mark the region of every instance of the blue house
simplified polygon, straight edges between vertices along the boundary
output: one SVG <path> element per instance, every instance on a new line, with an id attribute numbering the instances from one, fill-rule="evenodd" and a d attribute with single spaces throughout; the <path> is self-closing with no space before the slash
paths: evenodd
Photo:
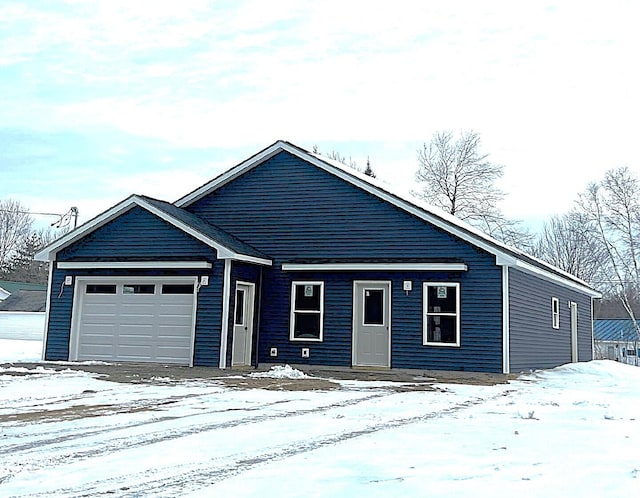
<path id="1" fill-rule="evenodd" d="M 47 247 L 36 258 L 51 261 L 44 360 L 89 360 L 151 362 L 229 368 L 271 363 L 349 367 L 462 370 L 506 373 L 592 359 L 592 299 L 599 294 L 579 279 L 489 237 L 452 217 L 393 191 L 392 187 L 289 143 L 280 140 L 173 203 L 134 194 Z"/>

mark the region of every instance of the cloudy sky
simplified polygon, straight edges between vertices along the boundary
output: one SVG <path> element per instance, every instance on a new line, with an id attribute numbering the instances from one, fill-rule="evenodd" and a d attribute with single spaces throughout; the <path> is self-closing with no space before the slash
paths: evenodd
<path id="1" fill-rule="evenodd" d="M 638 117 L 640 113 L 640 4 L 635 1 L 383 1 L 137 0 L 83 1 L 3 0 L 0 4 L 0 198 L 16 198 L 35 211 L 64 212 L 77 205 L 82 223 L 134 192 L 172 201 L 275 141 L 282 138 L 307 149 L 334 150 L 364 166 L 368 157 L 379 178 L 410 185 L 417 167 L 417 149 L 438 130 L 476 130 L 491 160 L 506 167 L 501 186 L 509 195 L 502 207 L 506 215 L 534 223 L 567 210 L 588 182 L 601 178 L 607 169 L 625 165 L 640 173 Z"/>

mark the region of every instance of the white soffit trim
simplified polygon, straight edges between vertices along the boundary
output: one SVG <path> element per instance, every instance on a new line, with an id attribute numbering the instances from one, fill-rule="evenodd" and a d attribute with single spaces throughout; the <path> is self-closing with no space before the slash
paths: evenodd
<path id="1" fill-rule="evenodd" d="M 286 263 L 282 263 L 282 271 L 331 271 L 335 270 L 356 271 L 369 271 L 383 270 L 406 271 L 467 271 L 468 267 L 463 263 L 316 263 L 304 264 Z"/>
<path id="2" fill-rule="evenodd" d="M 544 278 L 558 284 L 586 293 L 593 298 L 600 298 L 602 297 L 601 293 L 592 289 L 586 284 L 581 284 L 577 282 L 552 273 L 536 266 L 518 259 L 514 258 L 508 261 L 504 260 L 497 260 L 498 265 L 508 266 L 539 277 Z"/>
<path id="3" fill-rule="evenodd" d="M 281 151 L 285 151 L 324 170 L 361 189 L 400 208 L 405 211 L 497 257 L 496 264 L 514 266 L 516 261 L 527 265 L 505 249 L 500 248 L 501 243 L 496 240 L 492 243 L 484 239 L 482 235 L 468 231 L 404 200 L 401 196 L 392 194 L 386 191 L 384 187 L 374 185 L 368 180 L 364 180 L 333 165 L 327 160 L 321 159 L 284 141 L 278 141 L 272 145 L 184 197 L 173 203 L 179 207 L 190 204 L 253 168 Z M 553 272 L 550 265 L 541 261 L 542 266 L 550 266 L 549 270 L 529 264 L 532 268 L 536 268 L 536 273 L 543 277 L 590 294 L 594 297 L 600 297 L 599 293 L 588 287 L 586 283 L 582 285 L 574 280 L 568 275 L 566 280 Z"/>
<path id="4" fill-rule="evenodd" d="M 157 208 L 135 194 L 75 230 L 64 236 L 34 256 L 36 261 L 54 261 L 56 253 L 60 250 L 127 212 L 135 206 L 139 206 L 193 237 L 218 251 L 218 258 L 223 259 L 229 258 L 231 259 L 268 265 L 272 264 L 271 260 L 240 254 L 222 245 L 216 241 L 195 230 L 162 210 Z"/>
<path id="5" fill-rule="evenodd" d="M 212 264 L 205 261 L 124 261 L 102 262 L 82 261 L 84 262 L 58 262 L 57 269 L 148 269 L 158 268 L 181 269 L 208 269 L 212 268 Z"/>

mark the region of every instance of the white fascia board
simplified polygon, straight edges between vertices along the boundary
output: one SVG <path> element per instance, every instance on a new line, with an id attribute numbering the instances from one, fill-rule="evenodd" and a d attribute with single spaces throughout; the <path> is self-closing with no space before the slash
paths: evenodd
<path id="1" fill-rule="evenodd" d="M 135 206 L 139 206 L 216 250 L 220 259 L 228 258 L 243 261 L 254 262 L 270 266 L 270 260 L 239 254 L 223 245 L 199 232 L 160 209 L 155 207 L 136 195 L 133 195 L 91 220 L 84 225 L 63 237 L 38 253 L 33 257 L 38 261 L 53 261 L 57 252 L 128 211 Z"/>
<path id="2" fill-rule="evenodd" d="M 205 261 L 123 261 L 101 262 L 84 261 L 82 262 L 58 262 L 57 269 L 67 269 L 71 270 L 82 269 L 152 269 L 156 268 L 179 269 L 212 269 L 212 264 Z"/>
<path id="3" fill-rule="evenodd" d="M 392 271 L 467 271 L 468 267 L 463 263 L 330 263 L 306 264 L 282 263 L 282 271 L 338 271 L 342 270 L 347 271 L 383 271 L 387 270 Z"/>
<path id="4" fill-rule="evenodd" d="M 497 265 L 504 265 L 535 268 L 535 272 L 541 276 L 588 293 L 594 297 L 601 296 L 586 284 L 582 285 L 575 281 L 575 277 L 568 275 L 566 280 L 551 270 L 563 272 L 540 260 L 540 268 L 520 260 L 513 253 L 518 254 L 518 249 L 508 250 L 507 246 L 501 249 L 504 244 L 480 233 L 471 226 L 467 231 L 453 221 L 448 222 L 444 219 L 402 199 L 402 195 L 395 195 L 386 191 L 384 187 L 372 184 L 370 179 L 360 179 L 355 172 L 347 172 L 337 165 L 332 165 L 329 160 L 325 158 L 321 159 L 312 154 L 299 149 L 284 141 L 278 141 L 266 149 L 248 159 L 205 185 L 199 189 L 177 201 L 174 205 L 181 207 L 197 200 L 256 166 L 281 151 L 285 151 L 339 178 L 437 227 L 495 256 Z"/>
<path id="5" fill-rule="evenodd" d="M 136 205 L 136 196 L 131 196 L 84 224 L 55 241 L 34 256 L 35 260 L 44 262 L 53 261 L 57 252 L 67 246 L 80 239 L 89 233 L 100 227 L 124 213 Z"/>
<path id="6" fill-rule="evenodd" d="M 137 202 L 140 206 L 183 231 L 191 236 L 217 250 L 219 258 L 232 258 L 238 256 L 235 252 L 220 244 L 216 241 L 193 229 L 189 226 L 160 209 L 159 209 L 140 198 L 136 198 Z"/>
<path id="7" fill-rule="evenodd" d="M 174 206 L 182 207 L 190 204 L 205 196 L 213 190 L 227 183 L 275 155 L 282 150 L 288 150 L 292 147 L 285 148 L 287 143 L 279 141 L 255 155 L 249 158 L 205 184 L 199 188 L 174 202 Z M 291 152 L 300 157 L 299 152 Z"/>
<path id="8" fill-rule="evenodd" d="M 234 258 L 227 258 L 230 259 L 236 260 L 238 261 L 257 264 L 265 266 L 272 266 L 273 264 L 272 260 L 268 259 L 260 258 L 241 254 L 237 254 Z"/>
<path id="9" fill-rule="evenodd" d="M 504 260 L 499 260 L 497 264 L 511 267 L 536 276 L 546 279 L 555 283 L 587 294 L 593 298 L 601 298 L 602 294 L 589 287 L 586 283 L 583 284 L 579 282 L 550 272 L 529 263 L 514 258 L 512 262 Z"/>

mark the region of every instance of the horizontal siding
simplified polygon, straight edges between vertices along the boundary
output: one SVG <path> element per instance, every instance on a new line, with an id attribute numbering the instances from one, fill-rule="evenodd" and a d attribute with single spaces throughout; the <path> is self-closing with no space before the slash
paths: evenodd
<path id="1" fill-rule="evenodd" d="M 500 372 L 502 367 L 501 326 L 501 312 L 487 313 L 484 308 L 496 308 L 501 299 L 501 281 L 492 272 L 488 273 L 483 287 L 468 286 L 468 275 L 452 273 L 404 272 L 384 273 L 380 272 L 312 273 L 278 273 L 265 280 L 265 293 L 263 299 L 260 357 L 261 362 L 281 362 L 341 366 L 352 366 L 352 352 L 353 289 L 354 281 L 361 280 L 391 281 L 392 295 L 391 351 L 393 368 L 462 370 Z M 423 346 L 422 341 L 422 317 L 423 309 L 422 282 L 448 281 L 461 283 L 461 348 Z M 291 284 L 293 280 L 323 281 L 325 285 L 325 309 L 323 343 L 289 341 Z M 403 280 L 412 280 L 414 289 L 407 294 L 402 289 Z M 300 355 L 302 347 L 310 348 L 310 356 L 307 360 Z M 269 358 L 269 352 L 272 347 L 278 347 L 278 358 Z"/>
<path id="2" fill-rule="evenodd" d="M 64 286 L 65 276 L 73 273 L 54 269 L 52 276 L 52 285 L 50 291 L 50 299 L 49 318 L 45 349 L 44 359 L 48 361 L 67 361 L 69 358 L 69 341 L 72 315 L 73 293 L 73 286 Z"/>
<path id="3" fill-rule="evenodd" d="M 510 365 L 512 373 L 540 368 L 551 368 L 571 361 L 571 325 L 569 301 L 578 302 L 578 353 L 579 361 L 588 361 L 592 359 L 592 345 L 591 298 L 584 294 L 521 271 L 511 268 L 509 272 L 510 334 Z M 559 329 L 553 329 L 552 324 L 551 302 L 553 297 L 559 298 L 560 324 Z"/>
<path id="4" fill-rule="evenodd" d="M 57 256 L 58 261 L 81 260 L 107 260 L 124 259 L 193 260 L 197 259 L 211 261 L 216 260 L 216 251 L 208 246 L 140 207 L 136 206 L 127 212 L 96 230 L 59 252 Z"/>
<path id="5" fill-rule="evenodd" d="M 304 258 L 376 258 L 405 257 L 428 258 L 477 257 L 473 248 L 446 232 L 435 228 L 380 199 L 287 153 L 281 153 L 186 208 L 268 255 L 281 261 Z"/>
<path id="6" fill-rule="evenodd" d="M 370 194 L 289 154 L 283 152 L 186 208 L 273 258 L 274 267 L 265 268 L 261 308 L 259 362 L 273 361 L 345 366 L 351 366 L 352 302 L 353 280 L 389 279 L 393 281 L 392 366 L 398 368 L 423 368 L 490 371 L 502 371 L 502 342 L 501 273 L 492 256 Z M 463 284 L 462 317 L 463 321 L 462 348 L 422 347 L 422 282 L 455 279 Z M 470 269 L 462 275 L 364 272 L 337 274 L 280 272 L 281 263 L 305 258 L 368 259 L 451 259 L 464 261 Z M 289 342 L 289 324 L 291 281 L 308 278 L 324 280 L 326 305 L 323 343 Z M 408 297 L 401 289 L 404 278 L 414 280 L 414 289 Z M 301 347 L 310 347 L 309 360 L 301 357 Z M 270 347 L 278 347 L 279 355 L 274 359 L 269 356 Z"/>

